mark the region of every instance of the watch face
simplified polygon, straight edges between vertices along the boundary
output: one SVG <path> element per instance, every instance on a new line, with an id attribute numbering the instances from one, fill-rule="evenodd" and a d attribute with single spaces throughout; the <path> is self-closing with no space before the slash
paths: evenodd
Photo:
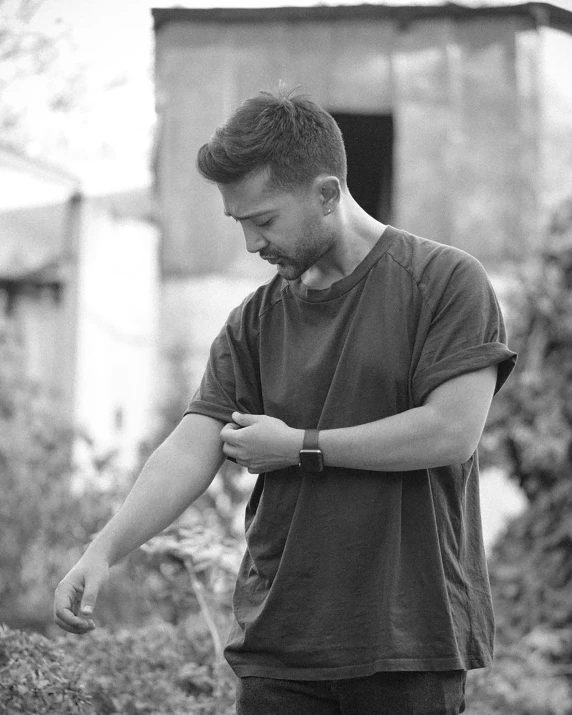
<path id="1" fill-rule="evenodd" d="M 323 458 L 322 451 L 318 449 L 319 450 L 300 450 L 300 465 L 303 470 L 313 472 L 321 472 L 323 469 Z"/>

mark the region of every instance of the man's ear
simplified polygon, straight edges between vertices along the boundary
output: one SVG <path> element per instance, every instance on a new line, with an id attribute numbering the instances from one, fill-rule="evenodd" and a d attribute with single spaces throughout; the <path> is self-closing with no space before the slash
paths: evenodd
<path id="1" fill-rule="evenodd" d="M 323 175 L 317 178 L 317 186 L 324 215 L 331 214 L 336 208 L 340 200 L 341 194 L 341 188 L 339 179 L 335 176 L 327 175 Z"/>

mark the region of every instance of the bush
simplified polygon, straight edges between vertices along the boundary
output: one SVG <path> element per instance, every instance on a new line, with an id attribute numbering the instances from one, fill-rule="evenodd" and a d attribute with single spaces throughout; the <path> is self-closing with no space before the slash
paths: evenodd
<path id="1" fill-rule="evenodd" d="M 490 668 L 469 672 L 467 682 L 467 707 L 464 715 L 572 715 L 571 701 L 572 695 L 566 679 L 562 677 L 561 670 L 552 663 L 546 647 L 551 640 L 548 636 L 543 640 L 538 633 L 536 638 L 524 638 L 510 647 L 498 647 L 494 665 Z"/>
<path id="2" fill-rule="evenodd" d="M 554 215 L 546 248 L 542 254 L 522 267 L 509 299 L 509 341 L 519 354 L 517 370 L 494 402 L 483 441 L 485 459 L 492 461 L 502 454 L 505 470 L 520 486 L 529 500 L 529 507 L 519 516 L 511 521 L 493 549 L 488 563 L 497 623 L 497 656 L 494 667 L 472 676 L 471 683 L 477 704 L 475 712 L 561 715 L 570 713 L 572 698 L 567 679 L 572 673 L 572 485 L 570 478 L 572 459 L 572 199 L 563 204 Z M 488 703 L 487 708 L 478 709 L 483 697 Z"/>
<path id="3" fill-rule="evenodd" d="M 539 627 L 572 629 L 572 483 L 566 480 L 539 496 L 526 511 L 511 522 L 493 550 L 489 563 L 490 579 L 495 601 L 495 608 L 500 636 L 523 635 Z M 572 649 L 569 655 L 572 663 Z"/>
<path id="4" fill-rule="evenodd" d="M 59 645 L 55 644 L 38 634 L 10 630 L 5 626 L 0 625 L 0 715 L 7 715 L 47 715 L 56 712 L 60 715 L 94 715 L 95 711 L 81 679 L 83 669 Z"/>
<path id="5" fill-rule="evenodd" d="M 518 353 L 517 370 L 493 402 L 482 446 L 483 461 L 499 463 L 499 455 L 508 473 L 520 486 L 530 501 L 569 477 L 572 470 L 572 198 L 555 213 L 546 247 L 542 254 L 521 267 L 508 297 L 509 331 L 510 344 Z"/>
<path id="6" fill-rule="evenodd" d="M 207 715 L 223 715 L 231 710 L 234 700 L 234 677 L 228 669 L 215 681 L 213 651 L 209 635 L 200 622 L 188 623 L 184 626 L 175 627 L 164 623 L 156 623 L 134 632 L 123 630 L 113 634 L 103 629 L 96 630 L 86 638 L 66 637 L 66 650 L 77 660 L 85 664 L 83 680 L 87 690 L 99 701 L 107 703 L 107 712 L 158 715 L 187 715 L 191 713 L 203 713 Z"/>
<path id="7" fill-rule="evenodd" d="M 40 635 L 0 627 L 0 715 L 44 715 L 56 713 L 60 715 L 187 715 L 194 713 L 205 715 L 229 715 L 233 712 L 235 679 L 229 668 L 219 672 L 215 680 L 212 645 L 206 629 L 197 623 L 177 628 L 165 623 L 156 623 L 134 632 L 124 630 L 113 633 L 101 628 L 84 637 L 66 635 L 53 642 Z"/>

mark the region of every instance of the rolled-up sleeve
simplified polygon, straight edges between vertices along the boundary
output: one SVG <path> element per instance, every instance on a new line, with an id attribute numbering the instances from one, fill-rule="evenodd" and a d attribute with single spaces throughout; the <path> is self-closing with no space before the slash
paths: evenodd
<path id="1" fill-rule="evenodd" d="M 256 345 L 257 329 L 248 318 L 248 312 L 243 305 L 232 311 L 224 326 L 211 345 L 209 359 L 199 387 L 192 397 L 184 414 L 197 413 L 212 417 L 224 422 L 231 422 L 232 412 L 237 411 L 244 413 L 257 414 L 262 413 L 260 382 Z"/>
<path id="2" fill-rule="evenodd" d="M 515 366 L 516 353 L 508 348 L 505 326 L 500 306 L 490 281 L 482 265 L 470 256 L 459 252 L 460 258 L 449 270 L 437 275 L 432 285 L 424 285 L 426 299 L 419 334 L 412 378 L 412 398 L 415 406 L 421 405 L 432 390 L 448 380 L 465 373 L 483 369 L 492 365 L 499 365 L 495 393 L 502 387 Z"/>

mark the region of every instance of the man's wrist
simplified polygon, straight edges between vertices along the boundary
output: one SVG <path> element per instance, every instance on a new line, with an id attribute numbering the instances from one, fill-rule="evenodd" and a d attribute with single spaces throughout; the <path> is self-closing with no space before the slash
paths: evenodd
<path id="1" fill-rule="evenodd" d="M 301 469 L 306 472 L 319 473 L 323 471 L 324 467 L 323 453 L 320 447 L 319 440 L 320 431 L 317 428 L 305 429 L 304 436 L 303 445 L 299 455 L 299 461 Z"/>
<path id="2" fill-rule="evenodd" d="M 83 560 L 89 560 L 104 561 L 110 568 L 117 561 L 116 552 L 112 544 L 109 543 L 105 536 L 99 533 L 89 545 L 85 551 L 82 557 Z"/>
<path id="3" fill-rule="evenodd" d="M 299 466 L 299 453 L 302 448 L 304 439 L 304 430 L 292 428 L 292 436 L 290 448 L 289 453 L 289 460 L 292 465 Z"/>

